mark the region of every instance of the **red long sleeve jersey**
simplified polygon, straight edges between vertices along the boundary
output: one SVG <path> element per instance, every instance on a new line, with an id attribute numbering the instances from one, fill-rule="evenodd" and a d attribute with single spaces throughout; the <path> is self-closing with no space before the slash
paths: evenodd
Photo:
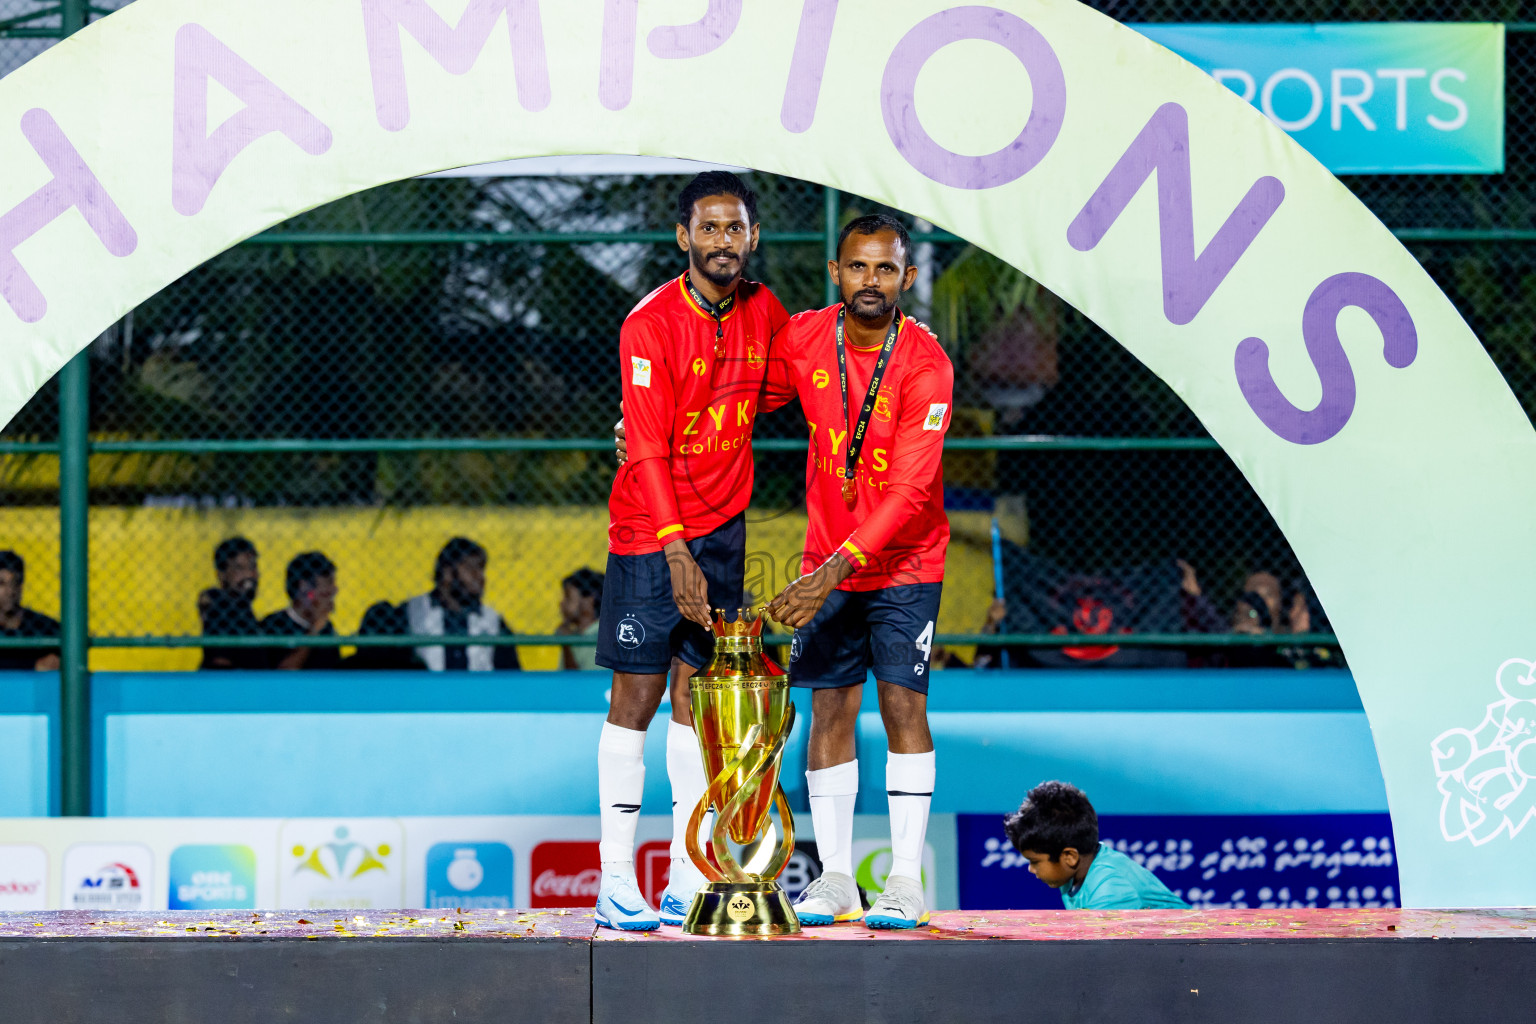
<path id="1" fill-rule="evenodd" d="M 810 572 L 836 551 L 842 553 L 857 569 L 838 589 L 862 592 L 905 584 L 942 581 L 950 529 L 943 506 L 942 447 L 951 418 L 953 367 L 935 338 L 908 318 L 903 325 L 880 388 L 856 468 L 855 501 L 850 505 L 842 496 L 848 440 L 867 391 L 880 348 L 847 347 L 849 410 L 844 414 L 835 339 L 839 305 L 796 315 L 774 341 L 764 393 L 765 408 L 774 409 L 799 395 L 812 438 L 806 468 L 806 494 L 809 522 L 802 572 Z"/>
<path id="2" fill-rule="evenodd" d="M 746 508 L 750 500 L 754 473 L 751 439 L 771 340 L 789 318 L 783 306 L 765 285 L 742 281 L 733 306 L 721 319 L 725 357 L 717 359 L 716 321 L 691 299 L 681 276 L 654 291 L 628 315 L 621 330 L 620 354 L 628 462 L 618 470 L 610 496 L 609 550 L 618 555 L 656 552 L 672 539 L 703 537 Z"/>

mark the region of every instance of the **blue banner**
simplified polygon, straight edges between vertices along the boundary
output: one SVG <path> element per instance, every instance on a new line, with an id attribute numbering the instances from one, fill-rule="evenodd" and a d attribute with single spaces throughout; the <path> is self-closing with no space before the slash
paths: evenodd
<path id="1" fill-rule="evenodd" d="M 1142 24 L 1134 28 L 1202 69 L 1266 115 L 1335 173 L 1501 173 L 1504 169 L 1504 28 L 1501 24 L 1359 23 L 1355 24 L 1238 26 Z"/>
<path id="2" fill-rule="evenodd" d="M 1341 814 L 1226 816 L 1182 815 L 1101 815 L 1101 839 L 1153 871 L 1170 889 L 1197 908 L 1389 907 L 1399 905 L 1399 887 L 1390 816 L 1379 814 Z M 1060 894 L 1030 874 L 1026 860 L 1007 842 L 1001 815 L 957 815 L 960 900 L 961 909 L 1062 909 Z"/>

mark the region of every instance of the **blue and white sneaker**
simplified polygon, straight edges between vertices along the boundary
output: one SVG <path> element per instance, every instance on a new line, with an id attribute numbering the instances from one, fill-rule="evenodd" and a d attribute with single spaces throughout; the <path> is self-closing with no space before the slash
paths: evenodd
<path id="1" fill-rule="evenodd" d="M 902 930 L 915 928 L 930 921 L 930 914 L 926 908 L 924 894 L 921 886 L 917 881 L 901 876 L 892 876 L 887 879 L 884 890 L 865 915 L 864 922 L 868 928 Z"/>
<path id="2" fill-rule="evenodd" d="M 680 926 L 684 924 L 696 894 L 708 881 L 690 860 L 673 860 L 669 882 L 660 902 L 660 921 L 663 925 Z"/>
<path id="3" fill-rule="evenodd" d="M 615 872 L 605 872 L 601 879 L 599 895 L 596 904 L 596 920 L 599 925 L 623 931 L 648 931 L 658 929 L 660 922 L 658 916 L 646 902 L 640 892 L 634 875 Z"/>
<path id="4" fill-rule="evenodd" d="M 808 885 L 793 906 L 796 915 L 803 926 L 829 925 L 838 922 L 856 921 L 862 916 L 863 908 L 858 887 L 851 876 L 838 872 L 825 872 Z"/>

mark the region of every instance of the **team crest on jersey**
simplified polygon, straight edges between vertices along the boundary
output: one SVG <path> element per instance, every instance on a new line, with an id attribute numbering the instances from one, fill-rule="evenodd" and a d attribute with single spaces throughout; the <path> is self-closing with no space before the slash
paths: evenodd
<path id="1" fill-rule="evenodd" d="M 632 367 L 632 385 L 649 388 L 651 384 L 651 361 L 633 355 L 631 359 Z"/>
<path id="2" fill-rule="evenodd" d="M 765 363 L 765 358 L 761 346 L 755 341 L 749 339 L 747 345 L 747 361 L 749 366 L 755 369 L 762 367 Z"/>
<path id="3" fill-rule="evenodd" d="M 930 405 L 923 429 L 927 431 L 937 431 L 942 430 L 945 415 L 948 408 L 948 403 L 935 403 Z"/>
<path id="4" fill-rule="evenodd" d="M 830 382 L 830 375 L 828 371 L 824 369 L 818 369 L 813 372 L 812 378 L 812 382 L 816 388 L 821 389 L 826 388 Z"/>
<path id="5" fill-rule="evenodd" d="M 893 413 L 893 401 L 891 392 L 888 388 L 882 387 L 877 395 L 875 404 L 874 415 L 885 421 L 889 421 Z"/>
<path id="6" fill-rule="evenodd" d="M 704 375 L 707 371 L 707 365 L 704 359 L 701 357 L 695 359 L 692 364 L 692 369 L 695 375 Z"/>

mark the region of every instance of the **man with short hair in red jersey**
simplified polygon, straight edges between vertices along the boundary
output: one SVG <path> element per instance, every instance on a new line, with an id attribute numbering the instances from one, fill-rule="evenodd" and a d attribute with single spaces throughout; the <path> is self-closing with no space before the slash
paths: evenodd
<path id="1" fill-rule="evenodd" d="M 601 603 L 596 662 L 614 671 L 610 710 L 598 747 L 602 875 L 596 918 L 599 924 L 624 930 L 653 930 L 660 923 L 681 924 L 704 878 L 685 853 L 686 824 L 707 783 L 691 719 L 687 679 L 713 656 L 710 608 L 735 609 L 743 604 L 745 548 L 744 512 L 751 497 L 754 470 L 751 437 L 767 364 L 768 343 L 789 317 L 770 290 L 742 277 L 759 237 L 755 194 L 736 175 L 719 171 L 698 175 L 679 197 L 677 243 L 689 256 L 688 271 L 654 291 L 632 311 L 621 329 L 620 356 L 629 459 L 617 472 L 610 499 L 609 554 Z M 643 748 L 646 730 L 660 704 L 674 657 L 681 663 L 674 675 L 666 754 L 674 821 L 671 878 L 658 915 L 646 904 L 637 886 L 632 851 L 644 785 Z"/>
<path id="2" fill-rule="evenodd" d="M 943 506 L 942 449 L 951 414 L 954 369 L 934 336 L 900 312 L 897 300 L 916 278 L 907 229 L 893 217 L 878 215 L 855 219 L 843 231 L 829 272 L 843 295 L 839 305 L 799 314 L 776 336 L 763 401 L 771 409 L 799 396 L 812 438 L 805 477 L 809 524 L 801 575 L 770 603 L 769 614 L 795 631 L 791 647 L 790 682 L 813 689 L 807 777 L 814 830 L 823 871 L 794 905 L 802 925 L 857 919 L 863 911 L 852 862 L 853 813 L 858 787 L 855 734 L 865 676 L 873 669 L 888 742 L 886 781 L 892 831 L 892 865 L 884 890 L 863 919 L 872 928 L 908 929 L 929 920 L 921 880 L 925 834 L 935 775 L 934 749 L 926 715 L 930 660 L 950 530 Z"/>

